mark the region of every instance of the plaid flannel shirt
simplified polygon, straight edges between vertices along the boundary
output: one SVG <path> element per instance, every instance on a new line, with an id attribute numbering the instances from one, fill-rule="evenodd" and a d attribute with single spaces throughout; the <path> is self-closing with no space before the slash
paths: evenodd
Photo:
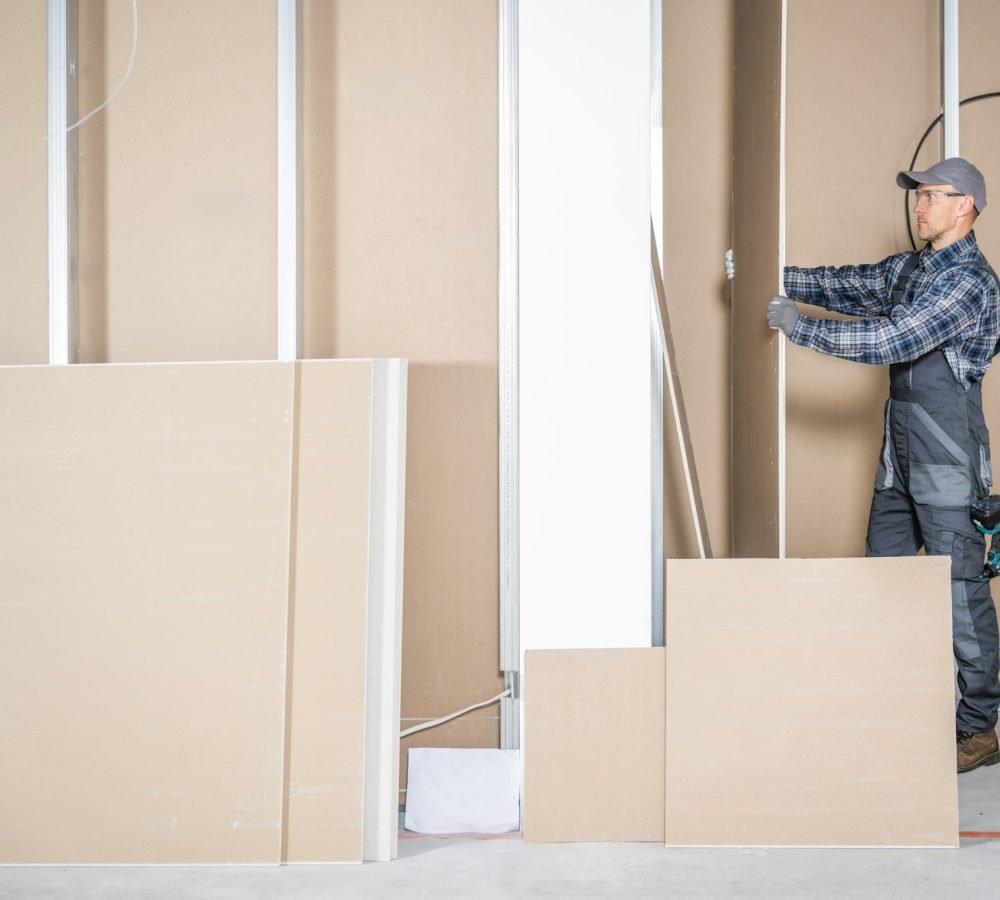
<path id="1" fill-rule="evenodd" d="M 850 320 L 830 320 L 800 315 L 790 339 L 795 343 L 834 356 L 875 365 L 912 361 L 936 349 L 942 349 L 956 378 L 967 389 L 981 379 L 991 364 L 1000 336 L 1000 287 L 986 268 L 987 264 L 976 243 L 974 231 L 935 253 L 927 245 L 920 253 L 918 264 L 911 274 L 902 303 L 892 307 L 891 296 L 894 283 L 909 253 L 897 254 L 871 265 L 805 268 L 790 266 L 784 269 L 784 285 L 787 296 L 830 310 L 865 318 Z"/>

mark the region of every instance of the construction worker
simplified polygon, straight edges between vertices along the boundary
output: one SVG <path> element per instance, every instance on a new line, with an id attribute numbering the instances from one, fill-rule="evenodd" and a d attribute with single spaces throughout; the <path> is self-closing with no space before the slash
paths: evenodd
<path id="1" fill-rule="evenodd" d="M 924 547 L 927 553 L 951 556 L 953 641 L 960 697 L 956 710 L 957 765 L 959 773 L 1000 762 L 996 729 L 1000 692 L 997 617 L 988 579 L 983 577 L 984 541 L 971 520 L 970 505 L 989 494 L 992 480 L 988 434 L 982 411 L 981 381 L 997 351 L 1000 334 L 1000 282 L 977 246 L 973 224 L 986 205 L 985 181 L 978 168 L 955 156 L 922 171 L 902 171 L 895 176 L 898 187 L 915 191 L 914 211 L 919 239 L 928 242 L 919 253 L 899 253 L 872 265 L 806 268 L 784 268 L 784 295 L 771 299 L 766 320 L 796 344 L 856 362 L 890 365 L 890 394 L 885 407 L 885 433 L 870 512 L 866 556 L 907 556 Z M 863 318 L 850 320 L 819 319 L 800 313 L 794 300 Z"/>

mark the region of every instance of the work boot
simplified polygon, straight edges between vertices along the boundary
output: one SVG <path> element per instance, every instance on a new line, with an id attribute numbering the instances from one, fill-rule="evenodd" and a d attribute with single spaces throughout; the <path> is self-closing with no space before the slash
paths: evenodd
<path id="1" fill-rule="evenodd" d="M 958 773 L 968 772 L 982 765 L 993 765 L 1000 762 L 1000 749 L 996 732 L 992 729 L 986 732 L 974 732 L 956 731 Z"/>

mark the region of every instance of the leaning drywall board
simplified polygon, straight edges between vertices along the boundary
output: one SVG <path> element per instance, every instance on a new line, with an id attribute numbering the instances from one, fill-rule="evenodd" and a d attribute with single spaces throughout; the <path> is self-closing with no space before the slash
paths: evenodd
<path id="1" fill-rule="evenodd" d="M 779 493 L 780 477 L 779 430 L 781 413 L 779 403 L 779 335 L 766 327 L 766 302 L 780 290 L 781 217 L 782 17 L 783 0 L 735 3 L 735 95 L 733 189 L 733 246 L 735 266 L 732 301 L 732 378 L 733 556 L 779 556 Z"/>
<path id="2" fill-rule="evenodd" d="M 370 447 L 372 420 L 372 361 L 312 361 L 296 364 L 296 457 L 291 660 L 288 707 L 288 791 L 283 859 L 290 862 L 361 861 L 364 787 L 365 668 L 366 614 L 368 600 Z"/>
<path id="3" fill-rule="evenodd" d="M 526 653 L 524 824 L 525 839 L 530 842 L 611 841 L 662 841 L 664 836 L 663 780 L 664 770 L 664 648 L 623 649 L 537 650 Z"/>
<path id="4" fill-rule="evenodd" d="M 0 368 L 0 705 L 4 720 L 0 735 L 0 861 L 29 863 L 276 863 L 280 852 L 291 443 L 291 366 L 273 363 Z"/>
<path id="5" fill-rule="evenodd" d="M 958 846 L 949 560 L 941 557 L 866 559 L 669 561 L 668 565 L 666 693 L 666 842 L 672 845 Z"/>

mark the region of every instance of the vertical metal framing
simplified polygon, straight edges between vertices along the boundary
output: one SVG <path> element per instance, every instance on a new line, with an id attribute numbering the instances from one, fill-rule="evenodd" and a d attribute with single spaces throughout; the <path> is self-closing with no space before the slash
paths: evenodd
<path id="1" fill-rule="evenodd" d="M 519 525 L 518 299 L 519 295 L 518 207 L 518 0 L 498 0 L 499 38 L 499 255 L 499 441 L 500 665 L 504 675 L 504 687 L 512 693 L 501 700 L 501 749 L 517 749 L 520 745 L 520 706 Z"/>
<path id="2" fill-rule="evenodd" d="M 941 49 L 943 136 L 944 158 L 960 156 L 959 97 L 959 0 L 942 0 L 941 9 L 941 25 L 942 44 Z"/>
<path id="3" fill-rule="evenodd" d="M 655 289 L 651 280 L 650 338 L 651 342 L 651 622 L 651 646 L 662 646 L 664 642 L 664 572 L 665 550 L 664 515 L 665 498 L 664 475 L 664 361 Z M 656 262 L 664 274 L 663 208 L 664 204 L 663 179 L 663 111 L 662 0 L 650 0 L 650 192 L 651 218 L 656 246 L 660 248 Z"/>
<path id="4" fill-rule="evenodd" d="M 77 327 L 78 135 L 76 130 L 67 133 L 67 128 L 76 121 L 78 108 L 77 72 L 78 12 L 77 0 L 48 0 L 48 236 L 49 364 L 64 365 L 76 361 Z"/>
<path id="5" fill-rule="evenodd" d="M 302 355 L 301 251 L 301 182 L 300 175 L 301 137 L 300 90 L 301 52 L 301 6 L 299 0 L 277 0 L 277 324 L 277 357 L 279 361 L 294 361 Z"/>
<path id="6" fill-rule="evenodd" d="M 784 293 L 783 278 L 786 250 L 786 115 L 787 49 L 787 0 L 782 0 L 781 12 L 779 148 L 778 252 L 777 293 Z M 786 404 L 787 338 L 782 334 L 778 342 L 778 377 L 777 441 L 778 473 L 778 559 L 784 559 L 787 555 L 787 445 Z"/>

